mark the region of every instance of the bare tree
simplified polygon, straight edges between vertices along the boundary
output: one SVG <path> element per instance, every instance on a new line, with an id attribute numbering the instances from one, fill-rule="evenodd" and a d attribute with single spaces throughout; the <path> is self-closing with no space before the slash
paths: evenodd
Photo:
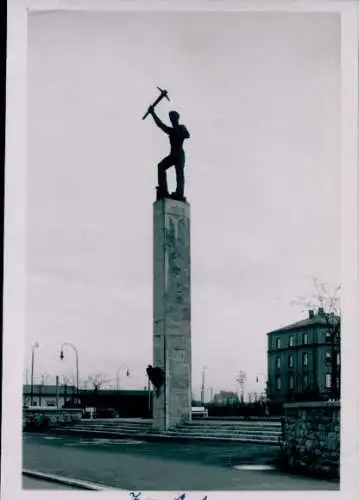
<path id="1" fill-rule="evenodd" d="M 93 387 L 96 391 L 100 389 L 103 385 L 107 384 L 110 380 L 107 376 L 101 372 L 96 372 L 88 378 Z"/>
<path id="2" fill-rule="evenodd" d="M 310 297 L 300 297 L 296 300 L 291 302 L 292 305 L 299 305 L 303 306 L 308 310 L 312 310 L 324 319 L 326 326 L 326 341 L 331 350 L 329 355 L 326 359 L 326 363 L 331 367 L 331 399 L 335 400 L 340 398 L 340 356 L 341 334 L 341 319 L 340 296 L 341 285 L 337 286 L 332 290 L 329 290 L 328 286 L 317 278 L 313 278 L 314 292 Z"/>
<path id="3" fill-rule="evenodd" d="M 75 378 L 73 374 L 64 374 L 62 378 L 62 384 L 68 386 L 75 386 Z"/>
<path id="4" fill-rule="evenodd" d="M 318 278 L 314 277 L 312 280 L 314 291 L 312 295 L 308 296 L 300 296 L 295 300 L 291 302 L 291 305 L 299 306 L 303 306 L 302 311 L 310 309 L 318 313 L 322 310 L 328 313 L 333 313 L 337 316 L 341 316 L 340 301 L 340 295 L 341 285 L 336 286 L 333 290 L 329 289 L 328 285 L 320 281 Z"/>
<path id="5" fill-rule="evenodd" d="M 40 374 L 40 384 L 38 385 L 42 385 L 40 386 L 46 385 L 50 378 L 50 375 L 47 373 L 45 372 Z"/>

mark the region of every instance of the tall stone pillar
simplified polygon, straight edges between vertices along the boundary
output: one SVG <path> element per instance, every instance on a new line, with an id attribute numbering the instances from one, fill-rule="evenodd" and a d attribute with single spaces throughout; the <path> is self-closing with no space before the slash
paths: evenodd
<path id="1" fill-rule="evenodd" d="M 159 367 L 165 372 L 165 382 L 158 395 L 154 390 L 153 403 L 153 427 L 162 430 L 166 430 L 191 419 L 192 396 L 191 391 L 191 307 L 190 284 L 190 207 L 187 202 L 175 200 L 170 198 L 161 198 L 154 203 L 154 278 L 153 301 L 154 324 L 153 329 L 153 363 L 155 367 Z"/>

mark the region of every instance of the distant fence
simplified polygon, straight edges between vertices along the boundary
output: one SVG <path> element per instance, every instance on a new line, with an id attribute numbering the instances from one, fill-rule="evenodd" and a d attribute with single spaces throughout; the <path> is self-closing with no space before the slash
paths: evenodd
<path id="1" fill-rule="evenodd" d="M 278 416 L 253 416 L 249 415 L 247 416 L 209 416 L 205 418 L 208 421 L 212 421 L 210 420 L 217 421 L 261 421 L 276 422 L 280 422 L 282 417 Z"/>
<path id="2" fill-rule="evenodd" d="M 205 405 L 208 410 L 208 417 L 211 418 L 215 417 L 216 418 L 220 417 L 221 418 L 227 417 L 228 418 L 236 418 L 240 417 L 244 418 L 249 417 L 268 417 L 268 407 L 263 403 L 244 403 L 236 402 L 231 404 L 227 404 L 209 403 Z"/>
<path id="3" fill-rule="evenodd" d="M 61 409 L 50 407 L 40 407 L 38 408 L 23 408 L 23 430 L 27 431 L 44 430 L 50 427 L 67 424 L 81 420 L 83 409 Z"/>

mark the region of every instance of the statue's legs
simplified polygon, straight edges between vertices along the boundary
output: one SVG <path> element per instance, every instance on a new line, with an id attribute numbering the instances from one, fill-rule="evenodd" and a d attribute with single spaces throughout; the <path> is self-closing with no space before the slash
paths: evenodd
<path id="1" fill-rule="evenodd" d="M 163 159 L 158 165 L 158 190 L 161 196 L 169 196 L 168 190 L 167 177 L 166 173 L 167 169 L 173 166 L 175 167 L 177 184 L 176 188 L 175 195 L 178 199 L 184 198 L 184 177 L 185 155 L 184 151 L 180 151 L 179 153 L 173 154 L 173 153 Z"/>
<path id="2" fill-rule="evenodd" d="M 176 177 L 177 185 L 176 192 L 176 196 L 183 198 L 184 196 L 184 173 L 185 159 L 185 155 L 183 151 L 176 157 L 175 165 Z"/>
<path id="3" fill-rule="evenodd" d="M 174 159 L 172 155 L 170 155 L 166 157 L 158 164 L 158 186 L 159 190 L 162 194 L 167 195 L 168 193 L 168 188 L 166 172 L 167 169 L 174 165 Z"/>

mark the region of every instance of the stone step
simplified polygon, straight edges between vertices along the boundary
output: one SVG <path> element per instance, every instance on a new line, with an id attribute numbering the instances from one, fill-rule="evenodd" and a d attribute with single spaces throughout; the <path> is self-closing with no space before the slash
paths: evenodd
<path id="1" fill-rule="evenodd" d="M 198 424 L 193 422 L 189 422 L 178 426 L 184 429 L 190 428 L 212 430 L 212 429 L 219 430 L 217 429 L 230 430 L 242 429 L 249 430 L 260 430 L 265 432 L 276 431 L 281 432 L 281 425 L 268 425 L 264 426 L 256 424 L 244 424 L 240 423 L 236 424 L 226 424 L 204 423 Z M 98 425 L 106 425 L 119 426 L 125 428 L 152 428 L 152 422 L 122 422 L 121 420 L 109 419 L 96 419 L 94 420 L 81 420 L 81 424 L 89 426 Z"/>
<path id="2" fill-rule="evenodd" d="M 63 427 L 59 427 L 51 430 L 57 433 L 77 434 L 79 435 L 121 438 L 127 437 L 149 439 L 201 440 L 214 441 L 229 441 L 279 445 L 281 433 L 281 427 L 280 423 L 273 422 L 262 425 L 264 422 L 237 422 L 229 421 L 225 422 L 211 421 L 193 421 L 180 425 L 176 428 L 166 432 L 156 430 L 152 426 L 152 420 L 136 420 L 130 419 L 126 420 L 117 418 L 118 419 L 100 419 L 82 420 Z"/>
<path id="3" fill-rule="evenodd" d="M 175 431 L 168 431 L 165 433 L 155 432 L 149 433 L 136 433 L 136 436 L 143 439 L 150 438 L 172 439 L 187 440 L 219 441 L 226 442 L 241 442 L 261 444 L 279 445 L 279 439 L 259 437 L 248 435 L 244 435 L 240 437 L 236 436 L 212 435 L 191 435 L 179 433 Z M 131 435 L 135 435 L 134 433 L 121 432 L 117 431 L 107 432 L 103 430 L 88 429 L 88 427 L 83 428 L 63 427 L 53 428 L 52 431 L 57 434 L 83 434 L 89 436 L 96 436 L 116 438 L 116 437 L 121 438 Z"/>
<path id="4" fill-rule="evenodd" d="M 205 436 L 214 437 L 238 437 L 256 439 L 277 440 L 280 435 L 261 435 L 254 433 L 249 433 L 251 432 L 245 433 L 221 433 L 219 432 L 214 434 L 202 433 L 187 433 L 189 432 L 184 433 L 179 430 L 173 429 L 175 430 L 168 430 L 165 434 L 174 435 L 181 435 L 201 437 L 207 437 Z"/>
<path id="5" fill-rule="evenodd" d="M 281 428 L 269 429 L 265 429 L 262 427 L 255 427 L 251 426 L 245 427 L 239 426 L 233 427 L 197 426 L 193 426 L 189 424 L 185 424 L 177 427 L 185 432 L 223 432 L 257 432 L 263 434 L 281 434 Z M 120 423 L 112 422 L 100 422 L 94 421 L 90 424 L 86 422 L 81 421 L 71 425 L 81 425 L 82 427 L 86 427 L 90 429 L 95 427 L 119 429 L 139 430 L 148 429 L 153 429 L 151 424 L 141 426 L 128 424 L 124 425 Z"/>
<path id="6" fill-rule="evenodd" d="M 181 425 L 188 426 L 199 428 L 203 427 L 208 428 L 214 427 L 217 428 L 251 428 L 274 429 L 280 429 L 281 425 L 272 424 L 270 425 L 263 425 L 252 423 L 248 423 L 246 424 L 242 423 L 232 424 L 234 423 L 222 424 L 218 424 L 210 422 L 206 423 L 203 423 L 199 424 L 194 421 L 190 421 Z"/>
<path id="7" fill-rule="evenodd" d="M 123 428 L 139 429 L 143 429 L 152 428 L 152 424 L 139 426 L 139 425 L 124 424 L 112 422 L 100 422 L 94 421 L 90 423 L 81 421 L 81 425 L 88 426 L 86 427 L 90 428 L 94 426 L 100 426 L 107 427 L 107 426 Z M 78 426 L 79 422 L 75 424 Z"/>
<path id="8" fill-rule="evenodd" d="M 151 420 L 147 421 L 137 421 L 133 420 L 133 421 L 129 420 L 129 421 L 118 419 L 82 419 L 81 421 L 84 425 L 88 425 L 90 426 L 92 425 L 101 423 L 102 424 L 106 424 L 110 423 L 114 425 L 137 427 L 141 428 L 144 427 L 152 427 L 152 422 Z"/>
<path id="9" fill-rule="evenodd" d="M 280 436 L 280 433 L 273 433 L 253 432 L 238 430 L 235 432 L 226 432 L 218 430 L 215 432 L 201 432 L 198 430 L 193 429 L 184 431 L 181 429 L 174 429 L 166 432 L 166 434 L 171 435 L 177 435 L 193 437 L 204 437 L 237 438 L 242 438 L 247 437 L 253 439 L 278 440 Z M 129 434 L 133 435 L 144 434 L 161 434 L 161 432 L 151 428 L 147 429 L 143 429 L 140 431 L 137 429 L 126 429 L 119 426 L 104 426 L 98 425 L 88 426 L 84 426 L 79 423 L 65 428 L 71 430 L 76 430 L 80 432 L 97 432 L 121 434 Z"/>
<path id="10" fill-rule="evenodd" d="M 177 427 L 181 432 L 212 433 L 241 433 L 246 432 L 270 435 L 277 435 L 281 433 L 281 426 L 273 427 L 267 427 L 252 425 L 221 426 L 211 425 L 194 425 L 191 423 L 186 423 Z M 152 430 L 152 423 L 150 422 L 137 423 L 127 422 L 122 422 L 114 419 L 102 420 L 98 419 L 89 421 L 85 420 L 70 424 L 73 426 L 78 426 L 85 427 L 89 429 L 97 428 L 106 429 L 119 429 L 137 432 L 137 431 Z"/>
<path id="11" fill-rule="evenodd" d="M 174 432 L 189 435 L 207 435 L 238 436 L 250 434 L 257 437 L 276 438 L 281 434 L 279 431 L 271 432 L 266 432 L 258 430 L 245 430 L 241 429 L 231 430 L 215 430 L 209 431 L 205 429 L 187 429 L 179 428 L 174 430 Z M 126 432 L 135 434 L 139 432 L 156 432 L 151 427 L 142 429 L 125 427 L 113 425 L 101 425 L 83 426 L 79 424 L 76 424 L 70 427 L 85 430 L 93 430 L 115 432 Z"/>
<path id="12" fill-rule="evenodd" d="M 267 427 L 273 426 L 278 427 L 282 426 L 280 421 L 264 421 L 242 420 L 217 420 L 205 418 L 199 418 L 197 419 L 193 419 L 186 424 L 190 425 L 194 425 L 198 426 L 205 425 L 228 426 L 234 426 L 241 425 L 246 426 L 250 425 L 255 426 L 263 426 Z"/>
<path id="13" fill-rule="evenodd" d="M 281 428 L 267 428 L 252 426 L 246 426 L 248 427 L 242 426 L 225 427 L 215 426 L 193 426 L 189 424 L 185 424 L 178 427 L 187 430 L 194 429 L 197 431 L 206 431 L 204 432 L 213 431 L 218 431 L 231 432 L 239 430 L 242 431 L 255 431 L 268 433 L 271 432 L 281 432 Z"/>

